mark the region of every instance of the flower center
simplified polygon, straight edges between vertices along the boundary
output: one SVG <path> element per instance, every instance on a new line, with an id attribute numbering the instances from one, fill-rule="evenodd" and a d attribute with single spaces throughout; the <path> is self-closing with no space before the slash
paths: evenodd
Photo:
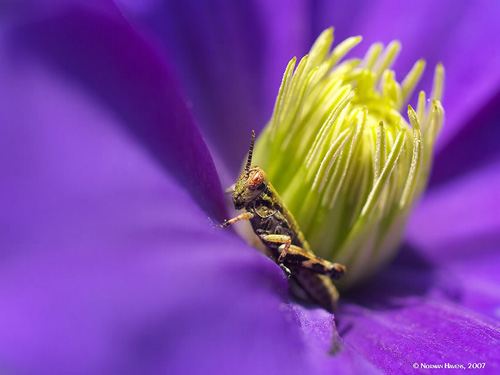
<path id="1" fill-rule="evenodd" d="M 253 162 L 266 170 L 269 178 L 296 219 L 315 253 L 320 256 L 346 265 L 348 272 L 342 284 L 347 287 L 362 281 L 391 259 L 399 245 L 406 220 L 412 206 L 423 190 L 428 179 L 433 147 L 443 121 L 444 113 L 440 101 L 443 88 L 444 70 L 440 63 L 436 68 L 432 93 L 428 103 L 424 92 L 420 92 L 416 109 L 408 106 L 408 120 L 402 115 L 401 110 L 410 97 L 424 70 L 425 62 L 418 60 L 401 83 L 396 82 L 395 74 L 390 68 L 399 53 L 400 43 L 392 42 L 385 48 L 380 44 L 373 44 L 363 59 L 342 59 L 361 40 L 360 36 L 349 38 L 330 51 L 333 41 L 332 28 L 321 34 L 307 55 L 296 65 L 296 58 L 292 59 L 285 70 L 272 117 L 256 142 Z"/>

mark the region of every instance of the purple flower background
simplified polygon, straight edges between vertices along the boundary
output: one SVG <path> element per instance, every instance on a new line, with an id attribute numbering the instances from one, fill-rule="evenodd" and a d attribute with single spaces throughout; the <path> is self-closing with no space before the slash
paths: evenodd
<path id="1" fill-rule="evenodd" d="M 500 373 L 500 154 L 499 150 L 500 92 L 500 4 L 493 1 L 462 2 L 422 0 L 411 5 L 396 1 L 253 1 L 249 2 L 130 0 L 116 2 L 25 1 L 0 3 L 0 373 L 11 374 L 388 374 L 414 373 L 412 363 L 450 364 L 487 363 L 479 373 Z M 431 88 L 431 67 L 443 60 L 447 74 L 444 104 L 447 118 L 437 149 L 431 185 L 410 220 L 405 242 L 397 259 L 367 284 L 343 296 L 336 318 L 344 349 L 336 356 L 328 356 L 333 334 L 333 316 L 321 309 L 296 303 L 287 293 L 287 282 L 279 268 L 230 231 L 213 229 L 208 218 L 226 218 L 222 188 L 234 180 L 247 147 L 250 128 L 261 129 L 269 117 L 283 70 L 290 57 L 305 54 L 317 35 L 333 24 L 337 41 L 359 33 L 365 40 L 355 53 L 361 55 L 373 41 L 401 40 L 404 48 L 394 69 L 400 79 L 418 57 L 426 58 L 429 67 L 420 88 Z M 443 374 L 447 370 L 418 370 Z"/>

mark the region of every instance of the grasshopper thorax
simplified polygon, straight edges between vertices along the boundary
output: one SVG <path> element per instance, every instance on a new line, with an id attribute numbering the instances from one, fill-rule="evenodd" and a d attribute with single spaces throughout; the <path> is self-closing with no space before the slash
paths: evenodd
<path id="1" fill-rule="evenodd" d="M 268 179 L 266 174 L 261 168 L 254 166 L 243 172 L 237 181 L 235 185 L 232 197 L 235 209 L 239 210 L 244 208 L 260 196 L 266 188 L 268 184 Z"/>

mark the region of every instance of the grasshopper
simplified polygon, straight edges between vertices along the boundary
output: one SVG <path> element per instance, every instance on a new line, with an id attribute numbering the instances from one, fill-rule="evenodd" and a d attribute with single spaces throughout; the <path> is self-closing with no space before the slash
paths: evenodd
<path id="1" fill-rule="evenodd" d="M 233 218 L 222 223 L 220 227 L 226 227 L 241 220 L 249 220 L 255 233 L 268 250 L 272 259 L 280 266 L 289 279 L 291 292 L 300 299 L 312 301 L 331 312 L 335 309 L 339 294 L 332 281 L 341 278 L 347 270 L 344 265 L 333 263 L 316 256 L 311 249 L 292 214 L 286 207 L 273 186 L 262 169 L 256 166 L 251 166 L 255 135 L 253 130 L 245 169 L 233 187 L 232 201 L 236 210 L 245 210 L 245 212 Z"/>

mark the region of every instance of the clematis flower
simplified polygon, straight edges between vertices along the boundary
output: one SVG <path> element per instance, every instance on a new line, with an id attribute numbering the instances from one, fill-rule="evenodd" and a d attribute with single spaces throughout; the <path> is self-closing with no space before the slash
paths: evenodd
<path id="1" fill-rule="evenodd" d="M 345 5 L 333 2 L 295 3 L 264 2 L 236 3 L 192 1 L 181 2 L 9 2 L 2 5 L 0 36 L 1 247 L 0 296 L 0 372 L 18 374 L 171 374 L 219 373 L 353 374 L 412 373 L 424 365 L 485 363 L 479 373 L 498 373 L 500 365 L 498 214 L 500 173 L 497 145 L 498 133 L 499 44 L 498 5 L 494 2 L 463 3 L 422 1 L 412 7 L 389 1 Z M 437 154 L 429 188 L 410 220 L 403 247 L 396 260 L 363 285 L 342 296 L 336 319 L 343 349 L 334 356 L 328 354 L 334 334 L 334 316 L 318 307 L 301 304 L 289 297 L 287 283 L 279 267 L 231 232 L 214 229 L 207 217 L 221 220 L 227 216 L 222 187 L 233 183 L 245 153 L 251 128 L 262 129 L 269 117 L 282 70 L 292 55 L 304 55 L 319 32 L 335 24 L 338 41 L 353 35 L 364 35 L 364 45 L 400 38 L 404 51 L 394 69 L 398 77 L 422 56 L 433 66 L 441 59 L 447 70 L 446 123 L 437 145 Z M 432 78 L 423 75 L 424 89 Z"/>

